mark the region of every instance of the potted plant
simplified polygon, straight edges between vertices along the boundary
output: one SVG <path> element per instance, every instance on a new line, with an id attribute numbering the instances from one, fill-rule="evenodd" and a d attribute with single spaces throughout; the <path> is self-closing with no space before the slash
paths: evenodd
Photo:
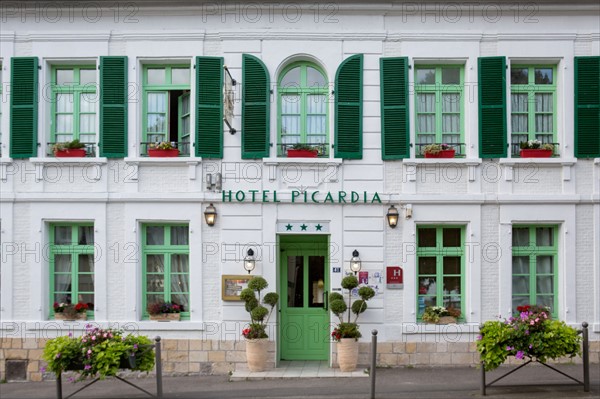
<path id="1" fill-rule="evenodd" d="M 151 320 L 160 321 L 180 321 L 180 314 L 183 310 L 183 306 L 172 302 L 157 302 L 148 304 L 147 309 Z"/>
<path id="2" fill-rule="evenodd" d="M 428 323 L 433 324 L 456 324 L 457 320 L 461 313 L 460 310 L 451 306 L 447 308 L 442 306 L 430 306 L 426 307 L 422 316 L 422 320 Z"/>
<path id="3" fill-rule="evenodd" d="M 581 337 L 575 328 L 568 326 L 562 321 L 552 320 L 549 309 L 544 307 L 526 305 L 517 307 L 518 314 L 504 321 L 497 320 L 485 322 L 480 328 L 481 335 L 477 338 L 477 348 L 486 371 L 492 370 L 504 363 L 509 356 L 514 356 L 518 359 L 535 358 L 541 362 L 565 356 L 573 357 L 580 354 Z"/>
<path id="4" fill-rule="evenodd" d="M 266 369 L 268 342 L 268 336 L 266 332 L 266 327 L 269 319 L 279 299 L 279 295 L 274 292 L 270 292 L 265 295 L 262 301 L 263 305 L 267 305 L 271 308 L 269 309 L 261 305 L 261 291 L 265 290 L 268 286 L 267 280 L 260 276 L 255 276 L 248 281 L 248 287 L 242 290 L 239 297 L 244 301 L 246 310 L 250 315 L 250 325 L 241 332 L 246 340 L 246 353 L 248 366 L 251 371 L 262 371 Z"/>
<path id="5" fill-rule="evenodd" d="M 51 148 L 55 157 L 85 157 L 86 153 L 85 144 L 80 142 L 79 139 L 77 139 L 68 142 L 56 143 Z"/>
<path id="6" fill-rule="evenodd" d="M 60 303 L 56 302 L 53 304 L 54 312 L 54 316 L 55 320 L 87 320 L 87 310 L 89 309 L 89 305 L 85 303 L 81 302 L 76 304 Z"/>
<path id="7" fill-rule="evenodd" d="M 448 144 L 430 144 L 426 146 L 425 145 L 424 150 L 425 158 L 454 158 L 455 154 L 455 149 L 451 148 Z"/>
<path id="8" fill-rule="evenodd" d="M 292 147 L 287 149 L 287 157 L 292 158 L 302 157 L 305 158 L 316 158 L 319 154 L 319 148 L 315 146 L 311 146 L 306 144 L 296 143 Z"/>
<path id="9" fill-rule="evenodd" d="M 98 376 L 101 380 L 108 376 L 115 376 L 120 368 L 127 368 L 139 371 L 150 371 L 154 368 L 155 356 L 151 346 L 152 342 L 148 337 L 131 335 L 124 336 L 122 330 L 108 329 L 101 329 L 88 324 L 84 333 L 81 337 L 73 337 L 71 332 L 68 336 L 62 336 L 48 340 L 44 348 L 42 357 L 47 363 L 47 369 L 58 375 L 65 371 L 76 371 L 79 375 L 78 380 Z"/>
<path id="10" fill-rule="evenodd" d="M 358 277 L 350 275 L 343 278 L 341 282 L 342 288 L 348 291 L 348 302 L 347 305 L 342 294 L 336 292 L 329 295 L 330 309 L 339 319 L 340 323 L 336 326 L 331 334 L 332 338 L 337 342 L 337 358 L 339 367 L 343 371 L 354 371 L 358 362 L 358 340 L 361 336 L 357 322 L 358 316 L 367 309 L 367 301 L 374 297 L 375 292 L 371 287 L 365 286 L 358 288 L 358 294 L 359 298 L 351 304 L 352 295 L 352 291 L 359 286 Z M 347 318 L 344 322 L 344 316 L 347 311 Z M 351 312 L 355 315 L 351 321 Z"/>
<path id="11" fill-rule="evenodd" d="M 179 149 L 175 148 L 175 142 L 157 142 L 149 144 L 148 153 L 149 157 L 179 157 Z"/>
<path id="12" fill-rule="evenodd" d="M 544 158 L 551 157 L 553 153 L 554 149 L 554 145 L 549 143 L 543 144 L 538 140 L 531 140 L 520 143 L 520 157 L 525 158 Z"/>

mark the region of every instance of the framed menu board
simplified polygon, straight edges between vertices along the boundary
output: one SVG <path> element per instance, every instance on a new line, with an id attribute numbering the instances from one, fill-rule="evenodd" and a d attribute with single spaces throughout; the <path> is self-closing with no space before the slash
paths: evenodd
<path id="1" fill-rule="evenodd" d="M 241 301 L 240 296 L 242 290 L 247 287 L 248 281 L 253 277 L 248 275 L 222 275 L 222 299 L 225 301 Z"/>

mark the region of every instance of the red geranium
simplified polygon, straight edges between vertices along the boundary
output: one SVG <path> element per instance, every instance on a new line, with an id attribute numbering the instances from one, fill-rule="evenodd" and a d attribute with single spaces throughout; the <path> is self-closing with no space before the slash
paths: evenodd
<path id="1" fill-rule="evenodd" d="M 88 310 L 89 306 L 85 303 L 80 302 L 75 305 L 75 311 L 78 313 L 82 313 Z"/>

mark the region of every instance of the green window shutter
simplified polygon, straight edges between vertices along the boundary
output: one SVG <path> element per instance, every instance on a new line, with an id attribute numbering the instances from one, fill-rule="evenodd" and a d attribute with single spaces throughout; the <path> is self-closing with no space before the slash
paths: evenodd
<path id="1" fill-rule="evenodd" d="M 595 56 L 593 57 L 575 57 L 575 156 L 579 158 L 585 158 L 600 157 L 600 57 Z"/>
<path id="2" fill-rule="evenodd" d="M 349 159 L 362 159 L 362 105 L 363 93 L 362 88 L 363 76 L 363 54 L 358 54 L 350 57 L 343 61 L 336 72 L 335 89 L 335 157 Z"/>
<path id="3" fill-rule="evenodd" d="M 270 86 L 268 70 L 262 61 L 256 57 L 248 54 L 243 54 L 242 65 L 242 159 L 251 159 L 269 157 L 270 135 L 269 123 L 270 113 Z"/>
<path id="4" fill-rule="evenodd" d="M 104 157 L 115 158 L 122 158 L 127 156 L 127 148 L 128 92 L 127 94 L 128 84 L 127 80 L 128 74 L 128 58 L 124 56 L 101 56 L 100 62 L 100 155 Z"/>
<path id="5" fill-rule="evenodd" d="M 223 158 L 223 67 L 224 59 L 221 57 L 196 57 L 196 156 L 210 158 Z"/>
<path id="6" fill-rule="evenodd" d="M 396 58 L 380 58 L 380 64 L 381 98 L 381 125 L 382 147 L 382 160 L 402 159 L 410 157 L 409 144 L 410 146 L 409 130 L 408 95 L 408 57 L 398 57 Z"/>
<path id="7" fill-rule="evenodd" d="M 480 57 L 478 60 L 478 84 L 479 106 L 479 153 L 481 158 L 503 158 L 507 156 L 507 129 L 506 106 L 506 62 L 505 57 Z"/>
<path id="8" fill-rule="evenodd" d="M 38 57 L 13 57 L 11 61 L 11 96 L 10 109 L 11 113 L 10 118 L 10 156 L 13 158 L 24 158 L 35 157 L 37 153 L 38 92 Z"/>

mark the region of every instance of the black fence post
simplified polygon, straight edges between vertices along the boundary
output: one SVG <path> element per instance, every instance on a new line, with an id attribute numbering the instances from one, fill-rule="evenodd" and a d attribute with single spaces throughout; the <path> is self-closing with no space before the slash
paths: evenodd
<path id="1" fill-rule="evenodd" d="M 376 366 L 377 344 L 377 337 L 378 331 L 374 329 L 372 331 L 371 354 L 370 376 L 371 380 L 370 398 L 375 399 L 375 392 L 376 370 Z"/>
<path id="2" fill-rule="evenodd" d="M 157 396 L 157 398 L 163 398 L 162 370 L 161 346 L 161 337 L 157 336 L 155 339 L 155 348 L 156 370 Z"/>
<path id="3" fill-rule="evenodd" d="M 582 353 L 583 361 L 583 372 L 584 392 L 590 392 L 590 382 L 589 359 L 589 336 L 588 325 L 587 321 L 582 323 L 583 331 L 583 355 Z"/>
<path id="4" fill-rule="evenodd" d="M 480 391 L 482 396 L 485 396 L 486 394 L 486 376 L 485 365 L 484 361 L 481 361 L 480 365 L 481 369 L 481 374 Z"/>
<path id="5" fill-rule="evenodd" d="M 62 399 L 62 384 L 61 373 L 59 372 L 56 376 L 56 389 L 57 399 Z"/>

